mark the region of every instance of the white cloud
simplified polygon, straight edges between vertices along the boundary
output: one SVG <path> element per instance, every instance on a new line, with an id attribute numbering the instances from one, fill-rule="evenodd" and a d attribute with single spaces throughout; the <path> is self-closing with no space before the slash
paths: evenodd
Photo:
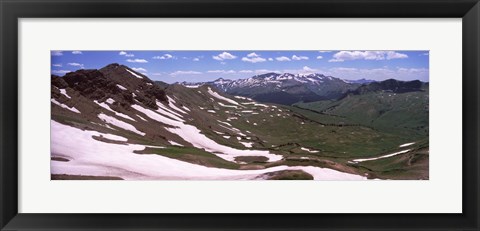
<path id="1" fill-rule="evenodd" d="M 194 71 L 174 71 L 176 72 L 170 73 L 171 76 L 184 75 L 195 75 L 202 74 L 202 72 Z"/>
<path id="2" fill-rule="evenodd" d="M 119 55 L 127 57 L 134 57 L 134 54 L 125 52 L 126 51 L 123 51 L 119 52 Z"/>
<path id="3" fill-rule="evenodd" d="M 200 59 L 198 58 L 193 58 L 193 61 L 200 61 Z"/>
<path id="4" fill-rule="evenodd" d="M 139 68 L 134 67 L 132 68 L 131 69 L 137 72 L 148 72 L 146 69 L 142 68 L 139 67 Z"/>
<path id="5" fill-rule="evenodd" d="M 259 70 L 255 70 L 255 73 L 258 74 L 273 73 L 271 72 L 276 73 L 281 73 L 281 71 L 277 70 L 276 70 L 260 69 Z"/>
<path id="6" fill-rule="evenodd" d="M 134 63 L 148 63 L 148 61 L 144 59 L 128 59 L 125 61 L 129 62 Z"/>
<path id="7" fill-rule="evenodd" d="M 153 73 L 150 75 L 155 76 L 161 76 L 163 74 L 161 73 Z"/>
<path id="8" fill-rule="evenodd" d="M 333 51 L 324 51 L 322 50 L 317 52 L 322 53 L 329 53 Z"/>
<path id="9" fill-rule="evenodd" d="M 363 68 L 341 67 L 331 68 L 323 74 L 329 75 L 340 78 L 349 79 L 354 80 L 363 78 L 367 79 L 380 80 L 390 79 L 391 78 L 401 80 L 415 80 L 428 81 L 429 77 L 429 70 L 426 68 L 399 68 L 401 67 L 394 68 L 390 68 L 386 67 L 369 69 Z"/>
<path id="10" fill-rule="evenodd" d="M 210 70 L 206 72 L 211 73 L 215 73 L 228 74 L 232 74 L 237 73 L 233 70 Z"/>
<path id="11" fill-rule="evenodd" d="M 408 55 L 401 53 L 400 53 L 393 51 L 339 51 L 333 55 L 333 59 L 330 59 L 329 62 L 341 62 L 349 60 L 385 60 L 408 58 Z"/>
<path id="12" fill-rule="evenodd" d="M 170 54 L 165 54 L 161 56 L 154 56 L 153 59 L 162 59 L 160 60 L 173 59 L 174 57 L 174 56 Z"/>
<path id="13" fill-rule="evenodd" d="M 292 60 L 297 60 L 295 61 L 304 60 L 308 60 L 309 58 L 305 56 L 299 56 L 293 55 L 292 58 Z"/>
<path id="14" fill-rule="evenodd" d="M 319 71 L 317 69 L 313 69 L 307 66 L 304 66 L 302 69 L 303 71 L 308 72 L 314 72 Z"/>
<path id="15" fill-rule="evenodd" d="M 72 54 L 78 55 L 79 54 L 83 54 L 82 51 L 72 51 Z"/>
<path id="16" fill-rule="evenodd" d="M 62 64 L 58 63 L 60 64 L 52 64 L 52 66 L 57 67 L 62 67 Z"/>
<path id="17" fill-rule="evenodd" d="M 71 72 L 70 70 L 52 70 L 51 72 L 55 74 L 65 74 Z"/>
<path id="18" fill-rule="evenodd" d="M 283 71 L 286 73 L 299 74 L 306 74 L 319 73 L 320 71 L 320 70 L 308 67 L 309 66 L 305 66 L 301 69 L 293 70 L 289 69 Z"/>
<path id="19" fill-rule="evenodd" d="M 280 56 L 282 57 L 276 57 L 276 60 L 279 61 L 291 61 L 290 58 L 289 58 L 285 56 Z"/>
<path id="20" fill-rule="evenodd" d="M 388 51 L 386 57 L 387 60 L 396 59 L 401 59 L 408 58 L 408 55 L 405 54 L 392 51 Z"/>
<path id="21" fill-rule="evenodd" d="M 245 62 L 256 63 L 261 62 L 265 62 L 267 59 L 260 57 L 261 56 L 255 53 L 251 53 L 247 55 L 248 56 L 242 58 L 241 60 Z"/>
<path id="22" fill-rule="evenodd" d="M 77 67 L 84 68 L 84 65 L 79 63 L 69 63 L 66 65 Z"/>
<path id="23" fill-rule="evenodd" d="M 219 61 L 228 60 L 234 59 L 238 57 L 236 56 L 235 56 L 227 52 L 224 52 L 216 56 L 212 56 L 212 58 Z"/>
<path id="24" fill-rule="evenodd" d="M 265 58 L 257 57 L 250 58 L 246 57 L 244 57 L 243 56 L 242 61 L 246 62 L 255 63 L 261 62 L 265 62 L 266 60 Z"/>
<path id="25" fill-rule="evenodd" d="M 62 56 L 63 55 L 62 51 L 51 51 L 51 56 Z"/>
<path id="26" fill-rule="evenodd" d="M 239 73 L 253 73 L 253 71 L 251 70 L 240 70 Z"/>
<path id="27" fill-rule="evenodd" d="M 268 61 L 274 61 L 273 58 L 268 58 Z"/>
<path id="28" fill-rule="evenodd" d="M 317 56 L 316 59 L 323 59 L 323 56 Z"/>
<path id="29" fill-rule="evenodd" d="M 429 52 L 425 52 L 425 53 L 420 54 L 424 56 L 429 56 Z"/>

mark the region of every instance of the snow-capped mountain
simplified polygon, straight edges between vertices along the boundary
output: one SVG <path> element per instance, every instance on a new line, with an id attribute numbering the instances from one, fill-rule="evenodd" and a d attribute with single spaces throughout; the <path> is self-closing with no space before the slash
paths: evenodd
<path id="1" fill-rule="evenodd" d="M 269 102 L 289 105 L 298 102 L 308 102 L 329 99 L 335 99 L 340 97 L 350 90 L 353 90 L 360 86 L 360 84 L 321 74 L 315 73 L 310 74 L 272 73 L 265 73 L 267 74 L 258 75 L 245 79 L 231 80 L 220 78 L 214 81 L 198 83 L 191 83 L 183 82 L 182 84 L 187 86 L 198 85 L 211 85 L 218 89 L 230 94 L 246 96 L 262 102 Z"/>

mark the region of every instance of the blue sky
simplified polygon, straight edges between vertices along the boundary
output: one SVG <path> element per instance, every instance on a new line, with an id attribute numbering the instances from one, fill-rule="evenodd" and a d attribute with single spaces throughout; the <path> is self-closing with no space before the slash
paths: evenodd
<path id="1" fill-rule="evenodd" d="M 99 69 L 111 63 L 120 63 L 146 75 L 153 80 L 159 80 L 169 83 L 186 81 L 191 82 L 210 81 L 218 78 L 233 79 L 246 78 L 259 74 L 271 72 L 302 74 L 319 73 L 349 80 L 364 79 L 383 80 L 391 78 L 402 80 L 414 80 L 429 81 L 429 51 L 291 51 L 272 51 L 256 50 L 248 51 L 226 50 L 204 51 L 76 51 L 69 51 L 51 51 L 51 68 L 52 74 L 63 76 L 67 72 L 83 69 Z"/>

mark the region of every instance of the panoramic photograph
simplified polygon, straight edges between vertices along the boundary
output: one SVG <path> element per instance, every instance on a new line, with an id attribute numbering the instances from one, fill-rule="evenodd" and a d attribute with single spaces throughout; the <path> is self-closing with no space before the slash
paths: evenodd
<path id="1" fill-rule="evenodd" d="M 421 50 L 191 50 L 59 50 L 51 52 L 51 105 L 50 162 L 51 180 L 331 180 L 335 181 L 370 180 L 429 180 L 429 51 Z"/>

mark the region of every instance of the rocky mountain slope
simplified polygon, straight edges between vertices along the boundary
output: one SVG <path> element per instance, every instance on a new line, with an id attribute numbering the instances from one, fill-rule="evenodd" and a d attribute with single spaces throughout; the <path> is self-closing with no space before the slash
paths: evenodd
<path id="1" fill-rule="evenodd" d="M 51 103 L 52 107 L 51 170 L 53 179 L 124 179 L 129 180 L 152 179 L 282 179 L 353 180 L 372 178 L 387 179 L 428 179 L 428 143 L 421 139 L 391 133 L 358 123 L 332 123 L 327 120 L 309 117 L 308 113 L 278 104 L 262 103 L 248 97 L 228 95 L 212 86 L 185 86 L 178 84 L 160 86 L 143 75 L 123 65 L 111 64 L 98 70 L 80 70 L 68 73 L 64 77 L 52 76 Z M 278 76 L 271 76 L 279 81 Z M 392 175 L 392 167 L 396 173 Z"/>
<path id="2" fill-rule="evenodd" d="M 275 73 L 266 73 L 268 74 L 257 75 L 247 79 L 229 80 L 221 78 L 211 82 L 195 83 L 191 83 L 183 82 L 182 84 L 187 86 L 204 85 L 209 85 L 223 91 L 228 94 L 248 97 L 261 102 L 267 102 L 288 105 L 298 102 L 311 102 L 320 100 L 333 99 L 340 97 L 350 90 L 358 88 L 360 84 L 321 74 L 295 74 L 285 73 L 281 74 Z"/>

